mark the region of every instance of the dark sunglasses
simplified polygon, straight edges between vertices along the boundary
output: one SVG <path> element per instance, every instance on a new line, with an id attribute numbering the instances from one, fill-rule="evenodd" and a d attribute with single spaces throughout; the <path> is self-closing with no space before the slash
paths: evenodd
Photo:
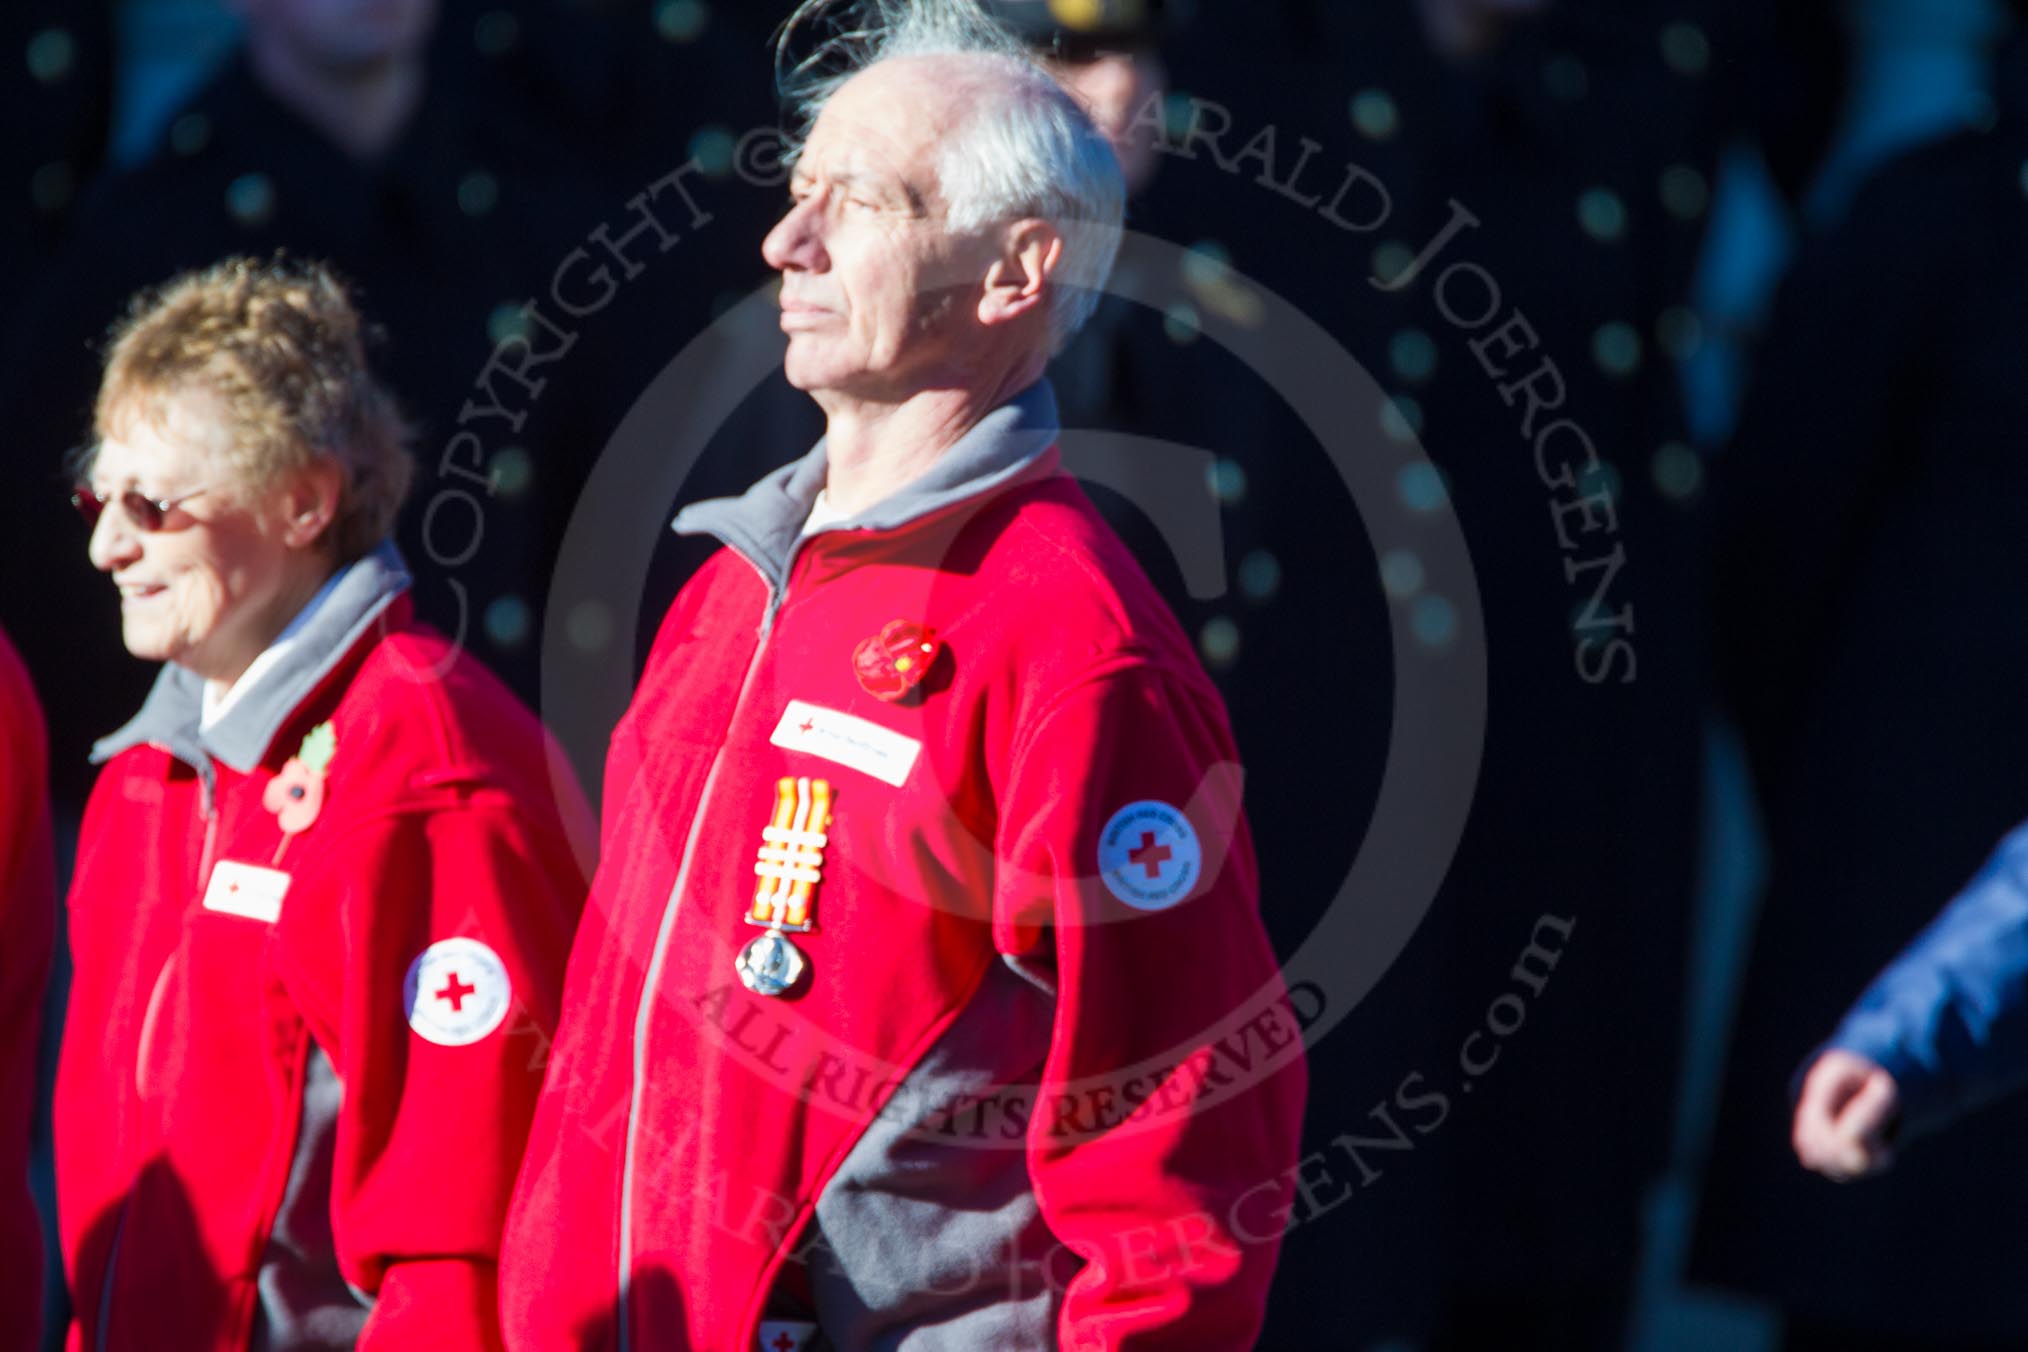
<path id="1" fill-rule="evenodd" d="M 87 485 L 76 486 L 69 499 L 89 528 L 95 528 L 107 504 L 116 497 L 122 509 L 141 532 L 155 532 L 163 528 L 170 513 L 180 505 L 211 490 L 199 489 L 172 499 L 153 499 L 133 488 L 117 494 L 95 492 Z"/>

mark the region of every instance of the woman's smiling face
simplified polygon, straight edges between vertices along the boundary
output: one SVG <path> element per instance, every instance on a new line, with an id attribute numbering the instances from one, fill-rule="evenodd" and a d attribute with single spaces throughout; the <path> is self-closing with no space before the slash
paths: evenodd
<path id="1" fill-rule="evenodd" d="M 137 658 L 177 663 L 210 679 L 230 683 L 269 644 L 289 617 L 272 615 L 282 597 L 290 553 L 273 513 L 263 513 L 231 472 L 221 405 L 207 390 L 191 386 L 167 394 L 138 396 L 108 426 L 89 467 L 89 489 L 108 498 L 89 539 L 92 565 L 109 575 L 120 591 L 124 646 Z M 157 501 L 184 499 L 169 511 L 156 531 L 143 530 L 119 500 L 130 489 Z"/>

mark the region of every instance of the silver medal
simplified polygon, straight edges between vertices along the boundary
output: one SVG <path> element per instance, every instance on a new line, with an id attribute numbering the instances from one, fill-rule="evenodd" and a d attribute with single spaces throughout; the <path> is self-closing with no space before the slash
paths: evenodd
<path id="1" fill-rule="evenodd" d="M 772 997 L 781 996 L 796 984 L 806 969 L 806 957 L 780 929 L 772 928 L 745 945 L 735 959 L 735 969 L 746 988 L 760 995 Z"/>

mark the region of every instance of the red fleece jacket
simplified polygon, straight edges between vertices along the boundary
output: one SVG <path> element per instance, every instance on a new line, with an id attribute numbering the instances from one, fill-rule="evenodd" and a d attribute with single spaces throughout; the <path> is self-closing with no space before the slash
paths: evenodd
<path id="1" fill-rule="evenodd" d="M 370 1350 L 498 1347 L 496 1261 L 499 1234 L 544 1066 L 584 880 L 568 834 L 583 800 L 537 720 L 493 677 L 413 619 L 399 596 L 287 716 L 251 774 L 214 761 L 215 790 L 189 762 L 159 745 L 133 745 L 106 764 L 87 808 L 69 906 L 75 977 L 56 1102 L 61 1230 L 77 1315 L 73 1347 L 243 1349 L 265 1297 L 256 1284 L 264 1261 L 302 1237 L 274 1233 L 283 1198 L 306 1191 L 339 1276 L 374 1302 L 357 1345 Z M 299 1160 L 308 1068 L 321 1055 L 343 1087 L 333 1140 L 319 1162 Z M 331 753 L 321 777 L 289 763 L 311 761 L 327 726 Z M 318 805 L 285 842 L 283 811 Z M 269 873 L 287 875 L 279 900 Z"/>
<path id="2" fill-rule="evenodd" d="M 0 1255 L 0 1352 L 26 1352 L 39 1344 L 43 1238 L 27 1181 L 30 1123 L 34 1102 L 41 1005 L 50 965 L 56 920 L 46 785 L 47 753 L 42 715 L 26 671 L 5 636 L 0 634 Z"/>
<path id="3" fill-rule="evenodd" d="M 829 529 L 792 548 L 783 591 L 774 595 L 766 561 L 732 548 L 716 553 L 674 603 L 610 750 L 601 865 L 567 980 L 565 1015 L 502 1256 L 503 1319 L 512 1348 L 594 1348 L 667 1349 L 749 1349 L 802 1285 L 799 1248 L 843 1162 L 883 1114 L 907 1114 L 932 1136 L 1015 1151 L 1025 1191 L 1060 1250 L 1039 1271 L 976 1273 L 1000 1288 L 1055 1283 L 1054 1338 L 1075 1349 L 1240 1348 L 1258 1331 L 1290 1188 L 1304 1088 L 1302 1047 L 1261 923 L 1236 754 L 1221 703 L 1172 617 L 1050 450 L 1010 480 L 889 529 Z M 1009 962 L 1052 989 L 1039 1082 L 961 1103 L 912 1100 L 926 1058 Z M 765 838 L 784 783 L 822 779 L 831 789 L 830 818 L 765 840 L 819 849 L 812 930 L 794 935 L 809 971 L 785 997 L 755 994 L 735 974 Z M 922 1227 L 877 1241 L 932 1256 L 991 1203 L 924 1169 L 911 1190 L 905 1160 L 881 1183 Z M 835 1346 L 891 1345 L 902 1325 L 860 1341 L 827 1324 Z M 895 620 L 930 627 L 941 648 L 913 647 Z M 889 1311 L 939 1293 L 895 1294 Z"/>

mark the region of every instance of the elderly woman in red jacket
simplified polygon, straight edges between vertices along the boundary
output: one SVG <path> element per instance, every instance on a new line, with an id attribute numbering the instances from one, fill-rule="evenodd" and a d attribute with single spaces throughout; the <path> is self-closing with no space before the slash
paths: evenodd
<path id="1" fill-rule="evenodd" d="M 495 1265 L 499 1235 L 554 1024 L 564 961 L 585 890 L 574 834 L 585 817 L 577 789 L 536 719 L 478 664 L 412 617 L 404 564 L 387 538 L 411 475 L 400 418 L 365 364 L 358 317 L 342 288 L 319 267 L 234 260 L 145 294 L 114 333 L 75 500 L 92 528 L 89 557 L 119 590 L 124 643 L 135 656 L 166 664 L 139 714 L 94 749 L 104 767 L 83 821 L 69 916 L 76 971 L 56 1103 L 59 1215 L 82 1348 L 497 1347 Z"/>

